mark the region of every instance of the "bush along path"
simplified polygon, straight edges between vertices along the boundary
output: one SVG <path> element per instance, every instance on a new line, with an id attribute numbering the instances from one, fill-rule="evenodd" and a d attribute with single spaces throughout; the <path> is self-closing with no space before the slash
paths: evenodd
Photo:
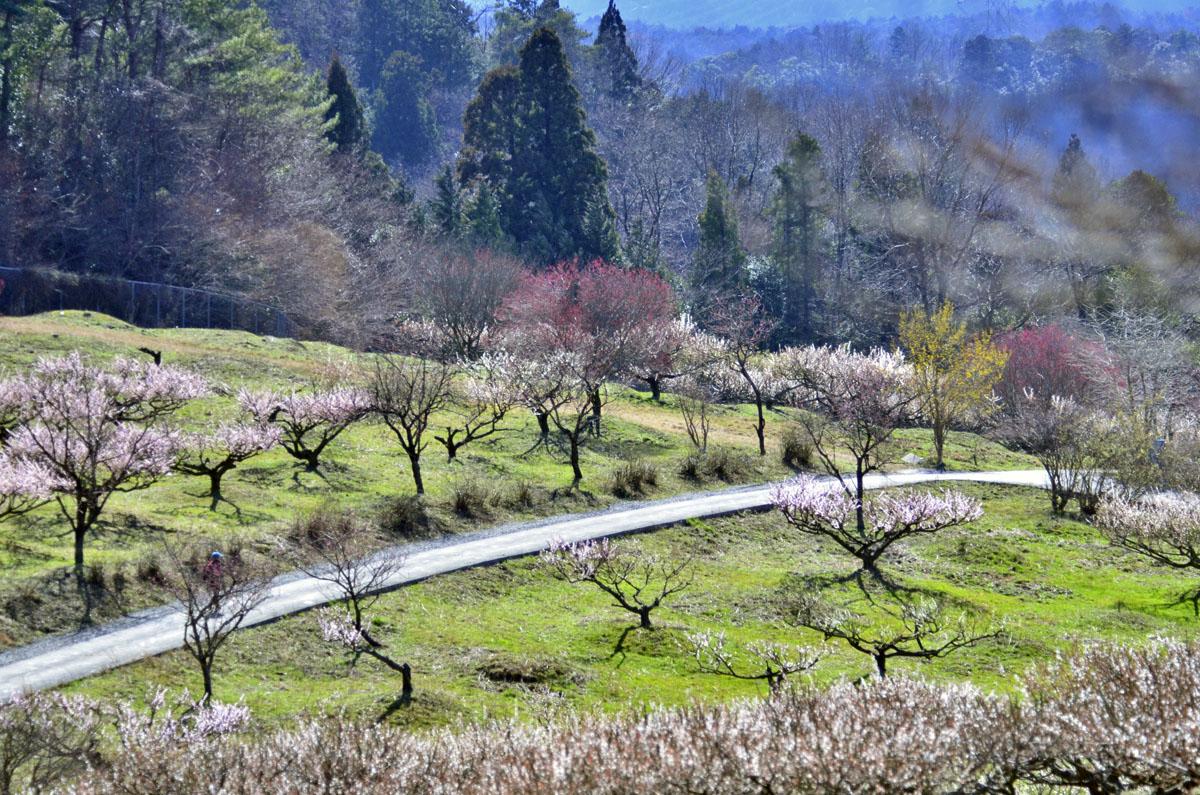
<path id="1" fill-rule="evenodd" d="M 772 484 L 696 494 L 653 502 L 628 504 L 602 512 L 506 526 L 440 542 L 404 547 L 405 562 L 378 584 L 378 590 L 388 590 L 450 572 L 540 552 L 556 541 L 569 543 L 655 529 L 686 521 L 772 508 Z M 55 687 L 183 646 L 186 617 L 179 605 L 149 610 L 105 626 L 19 648 L 0 655 L 0 701 L 21 693 Z M 338 600 L 342 592 L 327 580 L 295 572 L 274 579 L 240 626 L 254 626 Z M 869 475 L 864 485 L 871 490 L 929 483 L 966 482 L 1046 488 L 1048 484 L 1043 470 L 959 473 L 914 472 Z M 836 488 L 834 479 L 825 479 L 828 489 Z"/>

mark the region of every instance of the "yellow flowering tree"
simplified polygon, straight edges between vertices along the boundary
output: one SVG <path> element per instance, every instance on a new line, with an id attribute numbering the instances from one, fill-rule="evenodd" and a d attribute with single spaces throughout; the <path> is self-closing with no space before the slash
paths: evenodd
<path id="1" fill-rule="evenodd" d="M 944 466 L 943 453 L 947 430 L 952 426 L 991 410 L 993 406 L 993 391 L 1005 369 L 1009 353 L 993 343 L 989 332 L 970 335 L 966 324 L 954 321 L 954 306 L 948 302 L 930 315 L 917 308 L 900 316 L 900 342 L 914 369 L 916 385 L 923 413 L 932 425 L 936 463 L 939 469 Z"/>

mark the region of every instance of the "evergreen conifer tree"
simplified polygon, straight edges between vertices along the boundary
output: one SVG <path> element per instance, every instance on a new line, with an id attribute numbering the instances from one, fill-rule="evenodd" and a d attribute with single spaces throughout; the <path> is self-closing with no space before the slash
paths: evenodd
<path id="1" fill-rule="evenodd" d="M 325 121 L 334 123 L 326 129 L 326 136 L 339 152 L 352 152 L 361 149 L 366 139 L 366 124 L 363 111 L 345 68 L 335 52 L 330 63 L 327 76 L 327 91 L 332 99 L 332 103 L 325 113 Z"/>
<path id="2" fill-rule="evenodd" d="M 464 183 L 489 182 L 499 203 L 502 229 L 524 255 L 544 265 L 574 258 L 589 259 L 614 257 L 615 231 L 610 235 L 605 228 L 615 228 L 606 189 L 606 167 L 596 151 L 595 135 L 588 125 L 560 40 L 553 31 L 543 28 L 534 33 L 522 50 L 518 69 L 496 69 L 485 78 L 464 119 L 464 147 L 458 167 Z"/>
<path id="3" fill-rule="evenodd" d="M 467 224 L 470 238 L 473 245 L 495 249 L 504 247 L 504 232 L 501 225 L 500 208 L 493 190 L 488 182 L 482 181 L 467 209 Z"/>
<path id="4" fill-rule="evenodd" d="M 774 265 L 778 269 L 783 301 L 780 329 L 784 342 L 813 342 L 815 333 L 813 316 L 822 269 L 821 235 L 820 222 L 829 191 L 822 167 L 820 146 L 816 140 L 805 134 L 799 134 L 789 144 L 785 158 L 773 171 L 778 185 L 771 210 L 774 222 Z"/>
<path id="5" fill-rule="evenodd" d="M 435 179 L 435 196 L 431 202 L 430 215 L 440 234 L 449 238 L 457 238 L 463 233 L 465 220 L 463 201 L 452 166 L 446 165 Z"/>
<path id="6" fill-rule="evenodd" d="M 641 84 L 636 55 L 628 43 L 626 27 L 614 0 L 610 0 L 607 10 L 602 17 L 595 42 L 595 46 L 598 57 L 601 79 L 605 82 L 605 89 L 611 97 L 624 101 L 630 99 Z"/>
<path id="7" fill-rule="evenodd" d="M 724 182 L 715 171 L 710 171 L 707 181 L 705 209 L 699 217 L 699 243 L 690 272 L 690 286 L 695 317 L 704 317 L 707 309 L 712 303 L 740 292 L 748 282 L 745 253 L 741 246 L 736 217 Z"/>

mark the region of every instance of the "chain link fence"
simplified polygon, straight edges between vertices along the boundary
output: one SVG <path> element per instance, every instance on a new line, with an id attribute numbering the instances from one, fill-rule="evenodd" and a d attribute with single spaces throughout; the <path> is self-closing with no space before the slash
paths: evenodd
<path id="1" fill-rule="evenodd" d="M 211 328 L 237 330 L 279 337 L 294 337 L 295 326 L 285 313 L 270 305 L 218 292 L 158 283 L 91 275 L 74 274 L 39 268 L 19 268 L 0 266 L 0 314 L 20 316 L 60 310 L 86 310 L 109 315 L 134 325 L 149 328 Z"/>

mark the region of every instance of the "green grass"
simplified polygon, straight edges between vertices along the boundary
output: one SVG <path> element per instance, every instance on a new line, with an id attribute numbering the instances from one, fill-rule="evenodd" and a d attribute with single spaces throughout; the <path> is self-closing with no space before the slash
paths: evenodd
<path id="1" fill-rule="evenodd" d="M 276 450 L 247 462 L 226 477 L 223 491 L 228 502 L 209 512 L 205 480 L 176 475 L 143 491 L 115 496 L 85 551 L 100 600 L 93 614 L 100 621 L 163 601 L 164 596 L 140 576 L 165 535 L 188 533 L 266 541 L 280 532 L 298 515 L 329 503 L 373 514 L 390 500 L 413 492 L 407 462 L 389 431 L 378 423 L 363 423 L 350 428 L 329 449 L 321 476 L 302 472 L 284 451 Z M 642 458 L 658 469 L 659 485 L 644 497 L 653 498 L 726 485 L 721 483 L 697 483 L 679 476 L 679 463 L 692 451 L 677 410 L 630 389 L 613 385 L 602 438 L 589 441 L 583 455 L 583 488 L 571 489 L 571 471 L 564 458 L 542 450 L 526 455 L 536 436 L 536 425 L 526 412 L 514 412 L 506 434 L 465 448 L 451 465 L 435 442 L 422 458 L 429 505 L 439 529 L 450 533 L 505 521 L 600 508 L 616 501 L 607 484 L 613 471 L 628 459 Z M 304 387 L 337 363 L 357 356 L 337 346 L 212 330 L 144 330 L 99 314 L 69 312 L 0 319 L 0 371 L 18 371 L 39 358 L 80 350 L 102 361 L 146 347 L 163 351 L 165 361 L 192 368 L 218 383 L 255 389 Z M 29 516 L 0 524 L 0 649 L 73 628 L 83 610 L 66 572 L 72 549 L 62 518 L 52 504 Z M 788 412 L 772 411 L 769 421 L 770 455 L 758 458 L 752 427 L 752 406 L 718 407 L 709 444 L 733 451 L 745 464 L 740 482 L 786 478 L 777 445 Z M 1029 468 L 1034 462 L 969 434 L 953 434 L 947 449 L 951 469 Z M 469 481 L 485 485 L 494 498 L 486 514 L 466 521 L 448 507 L 456 485 Z M 181 421 L 196 425 L 234 415 L 231 398 L 212 398 L 188 407 Z M 898 452 L 929 453 L 929 432 L 909 429 L 899 433 Z M 513 508 L 507 497 L 523 482 L 535 485 L 536 505 Z"/>
<path id="2" fill-rule="evenodd" d="M 688 631 L 725 629 L 738 645 L 757 638 L 820 646 L 816 633 L 790 628 L 781 619 L 780 594 L 798 587 L 817 587 L 839 600 L 857 599 L 865 615 L 876 616 L 854 584 L 833 581 L 854 571 L 852 560 L 831 545 L 793 534 L 778 514 L 757 514 L 688 524 L 633 537 L 626 542 L 668 555 L 693 555 L 696 581 L 674 603 L 655 614 L 657 629 L 627 631 L 636 621 L 588 585 L 573 586 L 549 577 L 529 558 L 442 576 L 384 596 L 374 611 L 378 631 L 396 657 L 414 665 L 417 693 L 412 706 L 388 711 L 400 688 L 397 677 L 367 658 L 351 671 L 342 652 L 321 640 L 314 616 L 304 614 L 236 635 L 217 662 L 217 698 L 245 701 L 266 724 L 283 724 L 295 717 L 342 713 L 416 727 L 515 715 L 536 719 L 566 710 L 609 711 L 763 695 L 765 686 L 698 673 L 683 640 Z M 1171 606 L 1175 596 L 1194 582 L 1111 548 L 1092 528 L 1074 519 L 1051 516 L 1047 496 L 1036 490 L 996 486 L 965 486 L 963 490 L 984 499 L 985 515 L 973 524 L 905 544 L 884 558 L 884 571 L 903 585 L 1005 626 L 1005 636 L 929 664 L 896 661 L 889 670 L 945 680 L 969 680 L 987 688 L 1010 688 L 1015 674 L 1059 651 L 1097 640 L 1138 643 L 1157 633 L 1194 638 L 1200 625 L 1187 606 Z M 140 698 L 157 685 L 197 690 L 200 675 L 184 652 L 174 652 L 74 684 L 67 691 L 101 697 Z M 870 660 L 835 641 L 826 646 L 814 677 L 820 684 L 870 673 Z"/>

